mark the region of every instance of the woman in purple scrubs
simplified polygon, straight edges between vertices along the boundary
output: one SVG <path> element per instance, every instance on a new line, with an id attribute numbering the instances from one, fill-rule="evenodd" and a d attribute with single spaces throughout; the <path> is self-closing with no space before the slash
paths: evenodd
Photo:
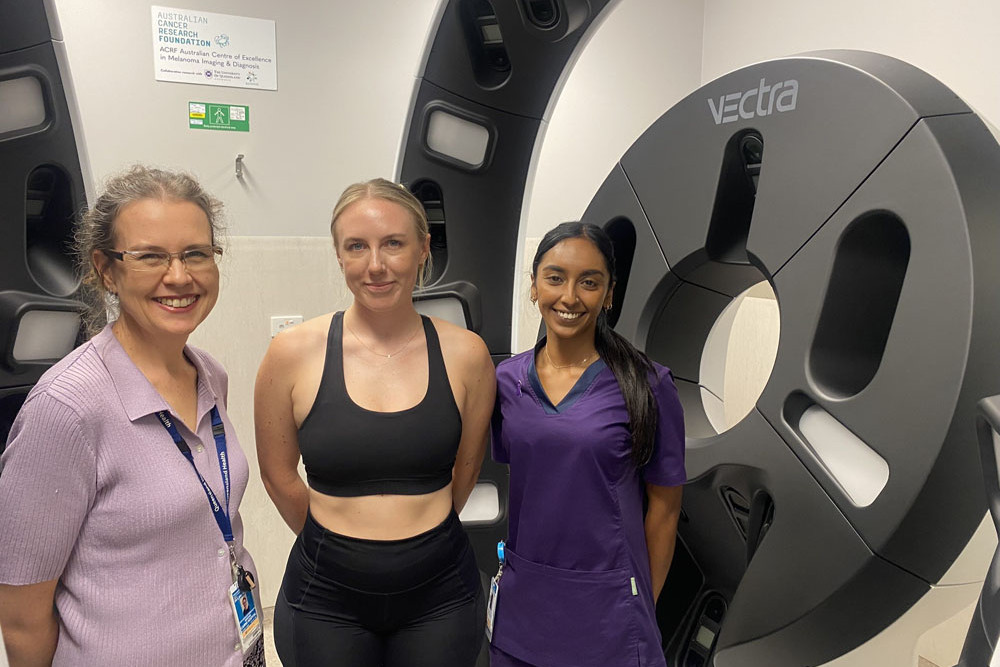
<path id="1" fill-rule="evenodd" d="M 665 666 L 654 603 L 664 584 L 673 554 L 685 472 L 683 415 L 670 370 L 651 361 L 608 325 L 606 311 L 611 307 L 615 270 L 613 247 L 604 230 L 592 224 L 573 222 L 560 225 L 545 235 L 533 260 L 531 298 L 538 306 L 548 334 L 534 348 L 501 363 L 497 370 L 498 393 L 493 425 L 493 458 L 510 466 L 510 505 L 509 532 L 499 586 L 491 648 L 493 667 L 574 667 Z"/>

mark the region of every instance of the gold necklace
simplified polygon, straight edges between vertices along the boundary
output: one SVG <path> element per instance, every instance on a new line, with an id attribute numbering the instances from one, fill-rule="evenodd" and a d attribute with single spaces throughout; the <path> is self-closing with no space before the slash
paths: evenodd
<path id="1" fill-rule="evenodd" d="M 551 367 L 558 369 L 564 369 L 572 367 L 579 367 L 589 361 L 592 357 L 596 356 L 596 352 L 592 354 L 588 354 L 585 358 L 580 361 L 564 365 L 556 365 L 552 360 L 547 350 L 547 345 L 543 347 L 543 352 Z"/>
<path id="2" fill-rule="evenodd" d="M 356 339 L 360 343 L 368 350 L 377 356 L 383 357 L 390 360 L 393 356 L 397 356 L 404 351 L 423 326 L 416 327 L 413 332 L 402 346 L 397 350 L 389 354 L 386 354 L 378 352 L 365 343 L 357 333 L 345 321 L 344 325 Z"/>

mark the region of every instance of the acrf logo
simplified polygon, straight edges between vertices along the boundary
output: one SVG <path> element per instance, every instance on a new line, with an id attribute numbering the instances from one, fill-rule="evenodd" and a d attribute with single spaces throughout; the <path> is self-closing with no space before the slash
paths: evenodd
<path id="1" fill-rule="evenodd" d="M 740 119 L 748 120 L 758 116 L 766 116 L 776 112 L 785 112 L 795 110 L 797 102 L 798 81 L 793 79 L 768 86 L 761 77 L 759 86 L 746 91 L 720 95 L 717 106 L 715 100 L 711 98 L 707 99 L 715 124 L 735 122 Z"/>

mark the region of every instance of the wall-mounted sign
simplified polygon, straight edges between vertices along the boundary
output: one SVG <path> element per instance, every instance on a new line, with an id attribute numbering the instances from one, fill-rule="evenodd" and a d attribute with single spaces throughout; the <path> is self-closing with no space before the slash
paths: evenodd
<path id="1" fill-rule="evenodd" d="M 202 129 L 226 131 L 249 132 L 249 106 L 199 102 L 189 102 L 189 109 L 188 120 L 190 129 Z"/>
<path id="2" fill-rule="evenodd" d="M 156 6 L 151 6 L 154 68 L 156 80 L 163 81 L 270 90 L 277 90 L 275 22 L 270 20 Z"/>

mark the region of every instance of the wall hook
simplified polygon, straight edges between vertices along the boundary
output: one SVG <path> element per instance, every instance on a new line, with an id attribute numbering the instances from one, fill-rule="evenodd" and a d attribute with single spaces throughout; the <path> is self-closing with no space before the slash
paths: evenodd
<path id="1" fill-rule="evenodd" d="M 241 153 L 236 156 L 235 161 L 235 174 L 238 179 L 243 179 L 243 160 L 245 156 Z"/>

